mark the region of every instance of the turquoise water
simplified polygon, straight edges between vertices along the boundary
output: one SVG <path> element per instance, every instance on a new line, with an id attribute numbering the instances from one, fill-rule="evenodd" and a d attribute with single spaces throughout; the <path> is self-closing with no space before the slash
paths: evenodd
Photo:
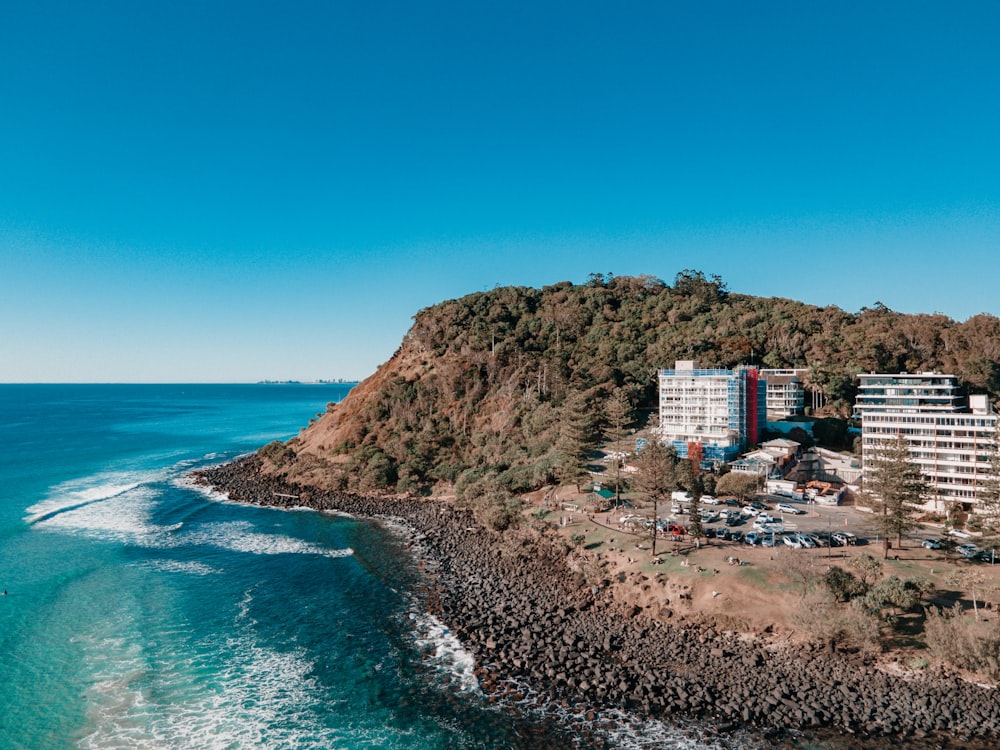
<path id="1" fill-rule="evenodd" d="M 390 748 L 507 747 L 519 729 L 478 695 L 467 657 L 436 622 L 422 616 L 406 593 L 410 564 L 387 531 L 352 519 L 234 505 L 189 485 L 186 472 L 252 451 L 272 438 L 289 438 L 330 402 L 342 400 L 349 387 L 328 385 L 147 386 L 143 385 L 1 385 L 0 394 L 0 586 L 9 592 L 0 599 L 0 748 Z"/>

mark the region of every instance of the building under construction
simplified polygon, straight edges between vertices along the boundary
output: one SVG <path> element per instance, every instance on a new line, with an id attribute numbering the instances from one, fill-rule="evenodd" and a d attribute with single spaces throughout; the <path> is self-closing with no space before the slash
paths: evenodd
<path id="1" fill-rule="evenodd" d="M 757 367 L 739 367 L 734 370 L 722 369 L 701 369 L 697 360 L 676 361 L 674 370 L 660 370 L 659 375 L 659 431 L 663 442 L 673 445 L 680 457 L 714 463 L 729 462 L 757 442 L 760 430 L 766 423 L 766 381 L 760 378 Z"/>

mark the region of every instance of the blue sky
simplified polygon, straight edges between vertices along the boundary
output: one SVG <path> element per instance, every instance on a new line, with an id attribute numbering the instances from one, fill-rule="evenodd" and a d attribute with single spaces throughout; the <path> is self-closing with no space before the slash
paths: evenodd
<path id="1" fill-rule="evenodd" d="M 0 6 L 0 381 L 235 381 L 364 377 L 392 355 L 420 307 L 496 286 L 584 282 L 590 273 L 651 274 L 667 280 L 686 267 L 721 275 L 734 292 L 793 298 L 854 311 L 879 301 L 902 312 L 942 312 L 960 321 L 980 312 L 1000 313 L 1000 148 L 1000 64 L 998 3 L 492 2 L 38 2 Z"/>

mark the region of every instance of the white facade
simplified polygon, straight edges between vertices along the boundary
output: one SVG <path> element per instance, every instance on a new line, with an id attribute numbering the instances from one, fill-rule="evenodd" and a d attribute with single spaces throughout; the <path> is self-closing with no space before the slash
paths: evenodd
<path id="1" fill-rule="evenodd" d="M 764 399 L 758 388 L 758 372 L 756 368 L 722 369 L 701 369 L 697 360 L 676 361 L 675 370 L 660 370 L 659 375 L 659 431 L 664 442 L 673 444 L 681 457 L 687 457 L 687 445 L 698 442 L 702 447 L 704 460 L 729 461 L 736 457 L 745 446 L 756 441 L 759 427 L 764 421 Z"/>
<path id="2" fill-rule="evenodd" d="M 775 421 L 804 413 L 805 397 L 802 378 L 808 370 L 804 369 L 763 369 L 760 373 L 761 378 L 765 379 L 767 383 L 766 394 L 766 407 L 768 418 Z"/>
<path id="3" fill-rule="evenodd" d="M 990 477 L 990 457 L 998 442 L 998 418 L 985 395 L 970 396 L 970 408 L 963 407 L 956 376 L 937 373 L 873 374 L 859 375 L 860 386 L 855 410 L 862 420 L 863 465 L 868 465 L 876 449 L 902 435 L 908 445 L 910 459 L 918 465 L 930 491 L 928 506 L 938 511 L 945 511 L 945 502 L 959 502 L 974 506 L 985 481 Z"/>

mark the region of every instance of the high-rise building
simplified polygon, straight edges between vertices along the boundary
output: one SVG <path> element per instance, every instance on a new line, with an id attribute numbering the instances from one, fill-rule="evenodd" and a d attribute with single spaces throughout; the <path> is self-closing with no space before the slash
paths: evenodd
<path id="1" fill-rule="evenodd" d="M 759 376 L 766 381 L 766 408 L 768 419 L 779 420 L 804 413 L 805 396 L 802 378 L 808 370 L 804 369 L 762 369 Z"/>
<path id="2" fill-rule="evenodd" d="M 998 418 L 986 395 L 972 395 L 966 407 L 954 375 L 927 372 L 919 373 L 879 374 L 859 374 L 859 388 L 855 409 L 862 421 L 863 466 L 869 465 L 877 448 L 902 436 L 907 443 L 909 459 L 918 465 L 930 491 L 926 506 L 940 512 L 946 511 L 946 502 L 960 502 L 968 509 L 973 509 L 991 474 L 990 456 L 998 444 Z"/>
<path id="3" fill-rule="evenodd" d="M 741 367 L 734 370 L 722 369 L 701 369 L 697 360 L 676 361 L 674 370 L 660 370 L 659 375 L 659 429 L 662 441 L 673 445 L 680 457 L 687 458 L 694 444 L 693 455 L 699 451 L 703 461 L 722 462 L 733 460 L 744 450 L 755 443 L 766 420 L 766 384 L 755 367 Z"/>

